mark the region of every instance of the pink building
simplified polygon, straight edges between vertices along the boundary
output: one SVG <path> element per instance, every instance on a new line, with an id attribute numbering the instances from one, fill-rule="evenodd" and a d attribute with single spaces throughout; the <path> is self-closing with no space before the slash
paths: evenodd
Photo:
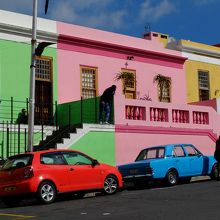
<path id="1" fill-rule="evenodd" d="M 117 86 L 114 105 L 115 143 L 115 157 L 116 165 L 134 160 L 138 153 L 143 147 L 171 143 L 191 143 L 198 147 L 204 154 L 213 154 L 216 137 L 220 134 L 219 123 L 219 116 L 213 108 L 209 107 L 191 105 L 187 105 L 186 100 L 186 85 L 184 63 L 186 59 L 177 51 L 166 49 L 162 43 L 158 41 L 158 35 L 152 33 L 146 38 L 137 38 L 58 22 L 57 28 L 59 37 L 58 40 L 58 98 L 59 104 L 80 100 L 81 96 L 85 98 L 95 97 L 101 95 L 104 89 L 114 84 Z M 134 78 L 133 82 L 127 85 L 125 80 L 114 81 L 116 74 L 122 72 L 128 72 L 133 74 Z M 165 77 L 169 83 L 160 89 L 158 82 L 154 82 L 157 75 Z M 159 96 L 163 94 L 162 98 Z"/>

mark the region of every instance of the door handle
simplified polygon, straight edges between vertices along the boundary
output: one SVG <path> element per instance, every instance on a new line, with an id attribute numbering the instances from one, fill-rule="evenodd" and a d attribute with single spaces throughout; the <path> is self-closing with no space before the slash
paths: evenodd
<path id="1" fill-rule="evenodd" d="M 74 171 L 74 168 L 70 168 L 69 171 Z"/>

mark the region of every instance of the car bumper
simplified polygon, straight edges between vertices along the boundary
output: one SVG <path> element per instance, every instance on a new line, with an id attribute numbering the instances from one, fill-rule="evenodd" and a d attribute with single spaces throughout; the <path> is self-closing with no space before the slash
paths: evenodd
<path id="1" fill-rule="evenodd" d="M 22 194 L 26 194 L 36 192 L 36 188 L 32 182 L 33 181 L 28 180 L 24 180 L 26 181 L 23 181 L 15 183 L 10 183 L 2 185 L 0 185 L 0 197 L 10 196 L 15 195 Z"/>
<path id="2" fill-rule="evenodd" d="M 152 180 L 153 176 L 154 175 L 148 174 L 144 175 L 138 175 L 132 176 L 134 175 L 129 176 L 125 176 L 123 177 L 123 181 L 124 183 L 128 182 L 132 182 L 143 181 Z"/>

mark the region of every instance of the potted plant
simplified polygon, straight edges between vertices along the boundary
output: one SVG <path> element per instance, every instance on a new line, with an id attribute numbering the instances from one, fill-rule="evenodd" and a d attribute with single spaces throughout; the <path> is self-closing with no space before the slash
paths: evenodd
<path id="1" fill-rule="evenodd" d="M 155 83 L 156 81 L 159 88 L 159 99 L 160 103 L 162 101 L 164 97 L 164 93 L 163 92 L 165 88 L 170 88 L 171 80 L 169 77 L 164 76 L 160 74 L 158 74 L 154 77 L 153 82 Z"/>
<path id="2" fill-rule="evenodd" d="M 132 85 L 135 81 L 135 77 L 134 73 L 130 72 L 122 71 L 123 72 L 116 73 L 116 75 L 114 79 L 117 81 L 122 80 L 123 82 L 123 92 L 125 93 L 127 87 L 131 87 L 128 85 Z"/>

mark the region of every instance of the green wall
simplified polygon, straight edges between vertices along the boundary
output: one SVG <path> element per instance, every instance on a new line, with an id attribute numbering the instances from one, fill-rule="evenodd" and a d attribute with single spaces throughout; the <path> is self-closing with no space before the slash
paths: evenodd
<path id="1" fill-rule="evenodd" d="M 21 101 L 25 103 L 17 103 L 17 108 L 20 109 L 23 107 L 26 107 L 26 100 L 29 96 L 29 82 L 30 76 L 31 48 L 30 44 L 26 43 L 15 42 L 7 40 L 0 40 L 0 100 L 10 100 L 12 96 L 14 100 Z M 45 56 L 49 56 L 53 58 L 53 100 L 56 101 L 57 99 L 57 53 L 55 48 L 46 48 L 43 54 Z M 1 105 L 8 106 L 3 101 L 0 105 L 0 113 L 1 111 Z"/>
<path id="2" fill-rule="evenodd" d="M 85 135 L 77 142 L 70 147 L 70 149 L 78 150 L 86 154 L 87 154 L 100 162 L 112 165 L 116 165 L 115 152 L 115 133 L 113 132 L 92 131 L 91 131 Z"/>

